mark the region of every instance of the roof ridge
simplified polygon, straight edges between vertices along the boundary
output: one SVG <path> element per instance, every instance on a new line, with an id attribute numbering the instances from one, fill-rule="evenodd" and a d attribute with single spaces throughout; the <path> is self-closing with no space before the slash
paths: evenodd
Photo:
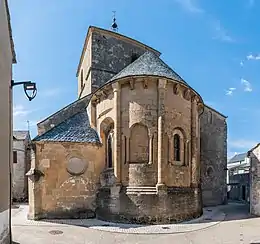
<path id="1" fill-rule="evenodd" d="M 177 72 L 176 72 L 166 63 L 159 57 L 151 51 L 147 51 L 143 54 L 133 62 L 131 63 L 122 70 L 108 81 L 107 83 L 108 83 L 115 80 L 120 78 L 124 78 L 130 76 L 151 75 L 164 77 L 176 80 L 183 83 L 187 84 Z"/>
<path id="2" fill-rule="evenodd" d="M 67 121 L 75 116 L 80 113 L 82 113 L 85 111 L 79 111 L 77 112 L 64 120 L 50 129 L 46 131 L 40 135 L 35 136 L 33 140 L 31 141 L 35 141 L 35 139 L 39 138 L 54 130 L 54 129 L 63 124 Z"/>
<path id="3" fill-rule="evenodd" d="M 54 124 L 54 128 L 56 126 L 65 120 L 69 118 L 75 114 L 81 111 L 87 107 L 91 98 L 92 94 L 88 94 L 82 98 L 78 99 L 49 116 L 43 120 L 37 123 L 38 131 L 39 134 L 42 134 L 51 129 L 53 126 Z M 62 114 L 63 116 L 60 115 Z M 58 117 L 58 121 L 57 119 Z"/>
<path id="4" fill-rule="evenodd" d="M 90 126 L 89 119 L 88 115 L 86 110 L 84 110 L 76 113 L 54 127 L 44 133 L 40 135 L 37 135 L 32 141 L 36 142 L 37 141 L 46 141 L 53 142 L 57 141 L 64 142 L 83 142 L 96 143 L 100 143 L 99 137 L 95 129 L 94 129 Z M 77 118 L 75 117 L 80 116 Z"/>

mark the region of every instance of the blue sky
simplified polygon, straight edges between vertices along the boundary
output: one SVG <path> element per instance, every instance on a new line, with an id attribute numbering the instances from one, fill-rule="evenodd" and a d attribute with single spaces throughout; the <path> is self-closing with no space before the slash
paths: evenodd
<path id="1" fill-rule="evenodd" d="M 249 149 L 260 141 L 260 130 L 258 130 L 260 119 L 260 100 L 258 95 L 260 91 L 260 31 L 259 26 L 260 0 L 165 0 L 159 1 L 151 0 L 111 1 L 103 0 L 79 0 L 75 1 L 67 0 L 44 1 L 22 0 L 24 1 L 9 0 L 13 33 L 18 63 L 14 65 L 14 70 L 13 74 L 16 81 L 31 80 L 37 83 L 38 89 L 37 97 L 29 103 L 24 95 L 22 87 L 14 87 L 14 129 L 26 129 L 29 119 L 32 136 L 36 136 L 36 123 L 61 108 L 75 100 L 77 96 L 77 89 L 76 70 L 87 30 L 90 25 L 106 28 L 110 27 L 112 19 L 112 10 L 117 11 L 117 20 L 120 33 L 132 37 L 153 47 L 162 53 L 161 58 L 178 73 L 195 89 L 200 93 L 206 103 L 228 116 L 228 152 L 229 156 Z"/>

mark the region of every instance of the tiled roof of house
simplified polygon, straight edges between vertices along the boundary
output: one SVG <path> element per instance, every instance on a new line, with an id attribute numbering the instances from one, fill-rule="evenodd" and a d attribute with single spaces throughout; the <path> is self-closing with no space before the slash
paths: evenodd
<path id="1" fill-rule="evenodd" d="M 237 162 L 244 161 L 247 156 L 247 153 L 243 153 L 239 154 L 236 154 L 235 156 L 230 159 L 228 163 L 233 163 Z"/>
<path id="2" fill-rule="evenodd" d="M 145 75 L 158 76 L 173 79 L 186 84 L 186 82 L 175 72 L 154 53 L 147 51 L 141 56 L 136 60 L 121 71 L 117 74 L 111 79 L 107 82 L 109 83 L 117 79 L 118 79 L 130 76 L 141 76 Z"/>
<path id="3" fill-rule="evenodd" d="M 248 161 L 247 163 L 243 163 L 238 165 L 232 165 L 232 164 L 228 166 L 229 171 L 231 168 L 232 170 L 235 169 L 245 169 L 249 167 L 250 167 L 250 163 Z"/>
<path id="4" fill-rule="evenodd" d="M 13 135 L 14 139 L 19 140 L 25 140 L 28 135 L 29 135 L 29 131 L 25 130 L 24 131 L 22 130 L 15 130 L 14 132 L 13 130 Z"/>
<path id="5" fill-rule="evenodd" d="M 100 143 L 99 137 L 97 133 L 94 129 L 90 127 L 88 115 L 86 110 L 84 108 L 84 111 L 78 113 L 68 118 L 50 130 L 39 136 L 36 136 L 33 141 L 39 141 L 60 142 L 81 142 L 96 143 Z"/>
<path id="6" fill-rule="evenodd" d="M 66 106 L 61 109 L 53 114 L 49 116 L 37 124 L 38 130 L 39 131 L 40 129 L 40 134 L 44 133 L 61 123 L 67 119 L 80 112 L 84 111 L 90 101 L 91 95 L 87 95 L 87 96 L 77 100 Z"/>

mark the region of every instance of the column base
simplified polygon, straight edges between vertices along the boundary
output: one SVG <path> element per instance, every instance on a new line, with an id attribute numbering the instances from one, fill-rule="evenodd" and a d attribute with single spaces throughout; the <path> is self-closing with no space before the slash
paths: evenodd
<path id="1" fill-rule="evenodd" d="M 157 194 L 160 195 L 167 195 L 167 186 L 163 183 L 157 183 L 156 186 Z"/>

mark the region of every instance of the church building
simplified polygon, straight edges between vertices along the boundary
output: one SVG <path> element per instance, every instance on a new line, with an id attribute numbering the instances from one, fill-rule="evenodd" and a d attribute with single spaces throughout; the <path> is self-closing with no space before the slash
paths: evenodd
<path id="1" fill-rule="evenodd" d="M 83 218 L 96 217 L 103 220 L 127 223 L 173 223 L 198 217 L 202 214 L 202 206 L 211 206 L 226 203 L 227 133 L 226 117 L 204 103 L 203 98 L 176 72 L 160 59 L 160 52 L 138 41 L 115 32 L 91 26 L 88 30 L 77 70 L 78 88 L 78 100 L 38 123 L 38 135 L 33 141 L 31 168 L 27 174 L 29 181 L 29 219 L 53 218 Z"/>

